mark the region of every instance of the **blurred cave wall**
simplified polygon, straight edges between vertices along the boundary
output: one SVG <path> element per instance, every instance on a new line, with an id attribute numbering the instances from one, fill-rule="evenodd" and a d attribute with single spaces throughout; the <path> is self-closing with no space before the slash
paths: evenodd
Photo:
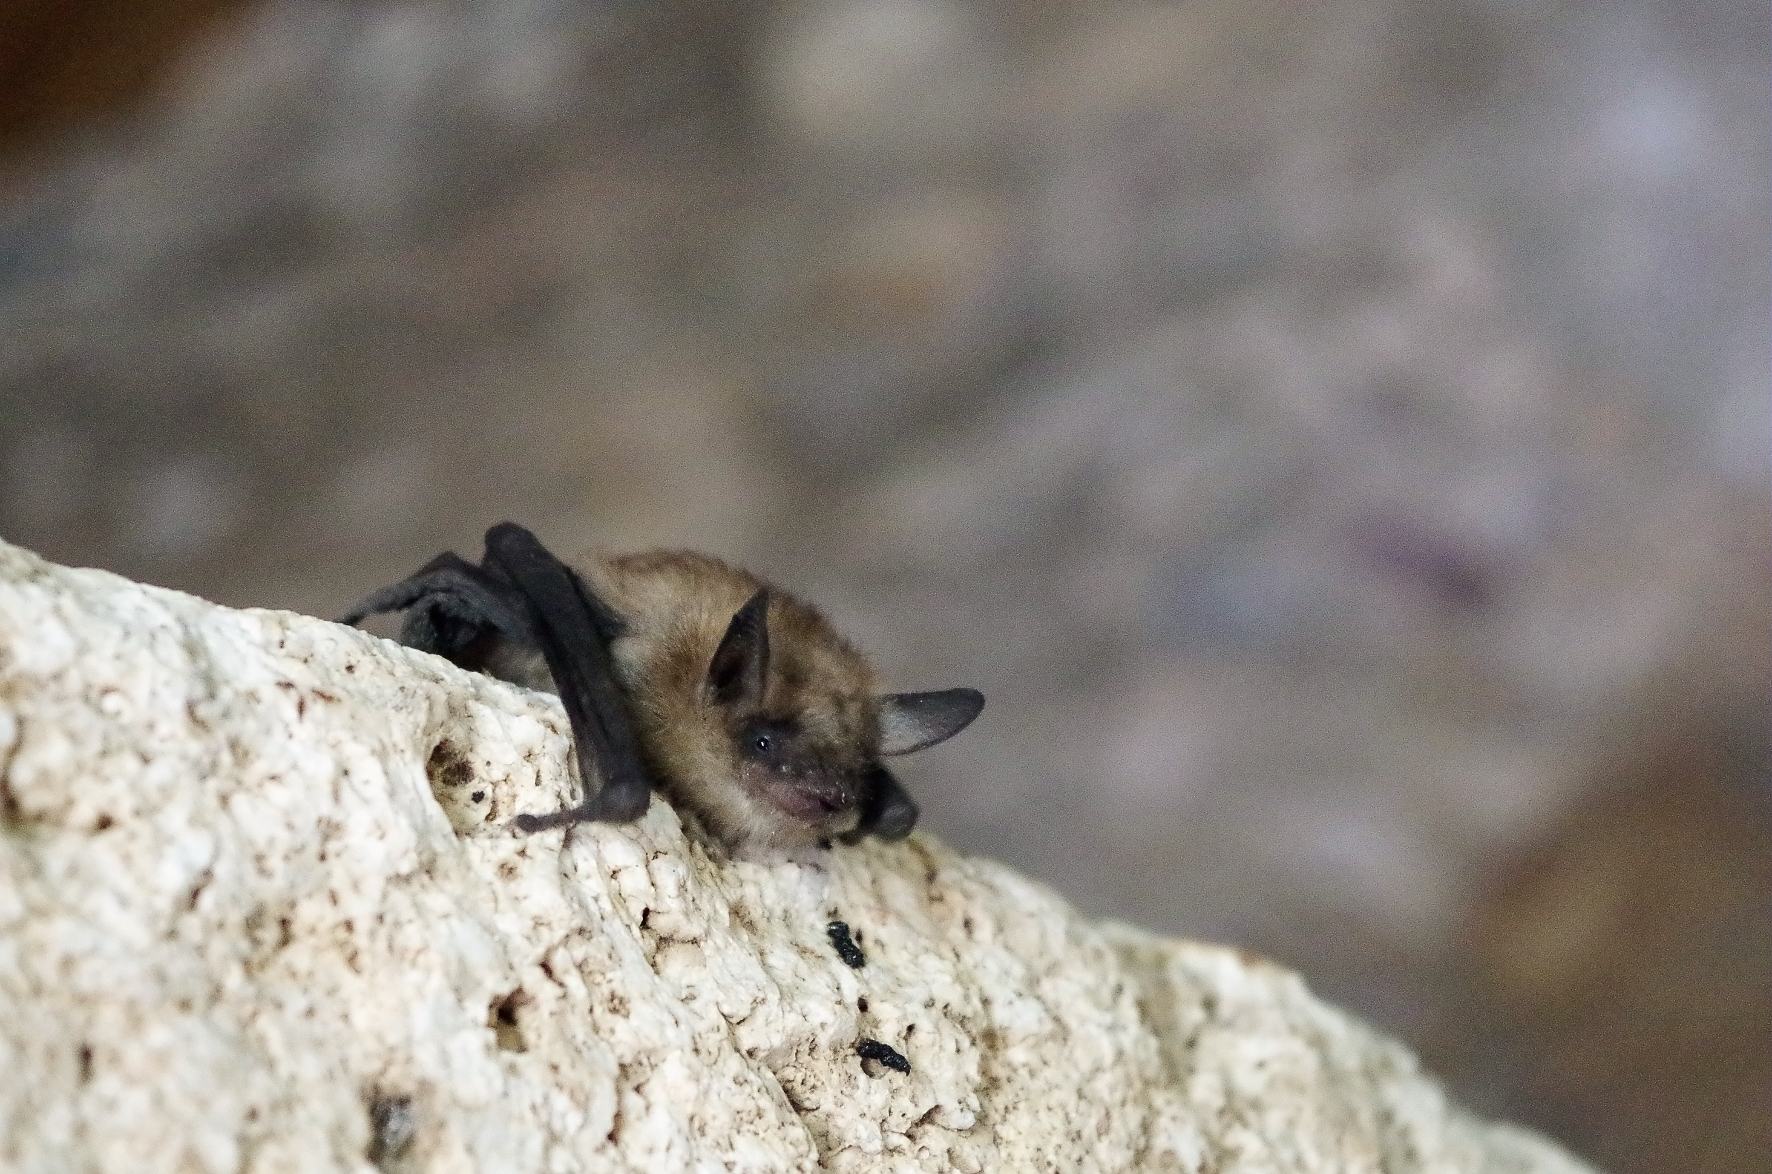
<path id="1" fill-rule="evenodd" d="M 225 601 L 325 613 L 510 515 L 564 546 L 696 545 L 733 557 L 822 602 L 903 687 L 978 684 L 992 700 L 980 726 L 906 771 L 935 831 L 1039 875 L 1091 910 L 1270 951 L 1421 1046 L 1469 1100 L 1549 1127 L 1614 1169 L 1768 1170 L 1772 964 L 1765 737 L 1768 690 L 1768 12 L 1762 3 L 1205 3 L 1063 6 L 906 0 L 781 5 L 161 0 L 66 7 L 30 0 L 0 17 L 0 535 L 62 561 L 95 564 Z"/>

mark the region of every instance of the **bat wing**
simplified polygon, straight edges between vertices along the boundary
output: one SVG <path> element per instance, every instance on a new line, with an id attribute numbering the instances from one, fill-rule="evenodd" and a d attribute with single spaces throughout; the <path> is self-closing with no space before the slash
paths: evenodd
<path id="1" fill-rule="evenodd" d="M 583 781 L 600 776 L 604 785 L 579 806 L 543 815 L 519 815 L 514 823 L 528 832 L 589 820 L 623 822 L 639 818 L 648 806 L 651 788 L 621 689 L 615 679 L 607 644 L 620 627 L 620 619 L 528 530 L 507 521 L 487 531 L 485 558 L 479 567 L 452 553 L 442 554 L 408 578 L 368 596 L 339 621 L 354 624 L 372 614 L 408 610 L 402 640 L 464 664 L 467 650 L 489 634 L 537 648 L 543 655 L 569 718 Z"/>
<path id="2" fill-rule="evenodd" d="M 521 815 L 516 822 L 521 830 L 532 831 L 587 820 L 624 822 L 639 818 L 649 805 L 651 786 L 639 752 L 625 697 L 616 680 L 607 644 L 613 613 L 527 529 L 505 521 L 488 530 L 484 563 L 508 580 L 526 607 L 536 643 L 546 660 L 567 713 L 580 755 L 581 771 L 588 783 L 586 749 L 601 771 L 604 786 L 581 806 L 545 815 Z"/>

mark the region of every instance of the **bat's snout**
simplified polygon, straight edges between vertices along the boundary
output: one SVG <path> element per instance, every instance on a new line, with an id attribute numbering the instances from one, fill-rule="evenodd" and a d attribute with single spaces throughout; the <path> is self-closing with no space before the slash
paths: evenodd
<path id="1" fill-rule="evenodd" d="M 770 772 L 761 789 L 770 802 L 790 816 L 811 823 L 826 823 L 858 806 L 859 792 L 853 780 L 837 775 L 820 772 L 798 772 L 778 770 Z"/>

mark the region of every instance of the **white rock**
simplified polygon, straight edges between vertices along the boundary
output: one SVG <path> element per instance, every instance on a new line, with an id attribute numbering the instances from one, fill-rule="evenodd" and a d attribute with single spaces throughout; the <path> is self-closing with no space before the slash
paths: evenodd
<path id="1" fill-rule="evenodd" d="M 0 1165 L 9 1170 L 797 1170 L 1570 1171 L 1583 1168 L 1547 1142 L 1460 1113 L 1404 1050 L 1313 999 L 1297 976 L 1234 951 L 1087 923 L 1050 892 L 989 862 L 959 858 L 927 835 L 794 861 L 727 861 L 686 833 L 662 800 L 638 824 L 523 837 L 505 830 L 513 812 L 552 809 L 576 793 L 559 704 L 334 624 L 287 613 L 230 610 L 91 570 L 67 570 L 0 543 L 0 1104 Z M 853 926 L 868 958 L 860 970 L 842 964 L 825 935 L 832 918 Z M 908 1076 L 857 1057 L 858 1039 L 881 1039 L 910 1060 Z"/>

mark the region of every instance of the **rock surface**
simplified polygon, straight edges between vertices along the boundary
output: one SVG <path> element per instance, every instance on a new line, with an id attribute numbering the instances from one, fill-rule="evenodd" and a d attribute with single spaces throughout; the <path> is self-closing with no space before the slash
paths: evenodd
<path id="1" fill-rule="evenodd" d="M 1571 1171 L 1584 1168 L 1546 1141 L 1461 1113 L 1404 1050 L 1314 999 L 1295 975 L 1237 952 L 1084 921 L 1051 893 L 992 863 L 957 856 L 926 835 L 790 861 L 723 860 L 658 800 L 640 823 L 522 838 L 506 829 L 512 813 L 553 808 L 575 792 L 558 703 L 340 626 L 288 613 L 231 610 L 92 570 L 67 570 L 0 543 L 0 1000 L 0 1165 L 10 1170 L 800 1170 Z M 826 931 L 835 919 L 848 924 L 866 962 L 846 965 Z M 857 1054 L 864 1039 L 890 1045 L 910 1070 Z"/>

